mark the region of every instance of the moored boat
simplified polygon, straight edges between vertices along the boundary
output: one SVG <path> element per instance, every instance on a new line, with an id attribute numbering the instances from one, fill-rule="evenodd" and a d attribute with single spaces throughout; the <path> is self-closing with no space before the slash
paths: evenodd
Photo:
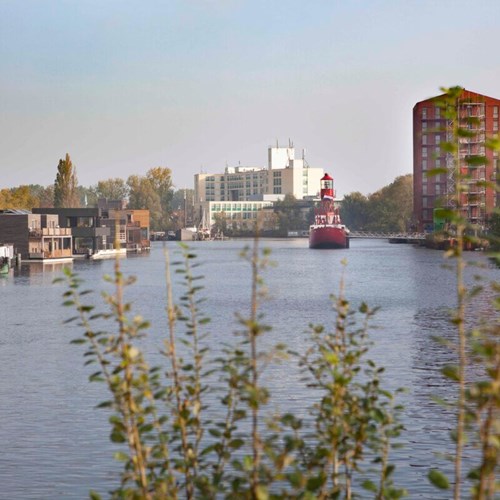
<path id="1" fill-rule="evenodd" d="M 315 212 L 315 222 L 310 226 L 309 233 L 309 247 L 313 249 L 336 249 L 349 248 L 349 231 L 345 225 L 341 223 L 339 212 L 334 202 L 334 197 L 333 178 L 326 173 L 321 180 L 321 201 Z"/>
<path id="2" fill-rule="evenodd" d="M 121 257 L 125 257 L 127 253 L 126 248 L 120 248 L 118 249 L 102 249 L 90 255 L 89 258 L 92 260 L 99 260 L 103 259 Z"/>

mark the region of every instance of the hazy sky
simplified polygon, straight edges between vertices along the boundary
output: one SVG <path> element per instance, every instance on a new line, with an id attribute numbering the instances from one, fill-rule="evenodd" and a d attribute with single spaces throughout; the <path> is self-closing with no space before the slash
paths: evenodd
<path id="1" fill-rule="evenodd" d="M 283 146 L 291 139 L 299 153 L 305 147 L 308 164 L 323 168 L 335 177 L 339 195 L 358 190 L 367 195 L 412 170 L 412 108 L 416 102 L 439 93 L 440 86 L 460 85 L 483 94 L 500 98 L 500 0 L 301 0 L 135 0 L 0 0 L 0 188 L 32 183 L 47 185 L 54 182 L 58 161 L 68 152 L 77 168 L 79 183 L 88 186 L 106 178 L 143 174 L 153 166 L 171 167 L 176 188 L 193 187 L 193 174 L 202 171 L 220 173 L 226 165 L 267 165 L 267 147 L 277 141 Z"/>

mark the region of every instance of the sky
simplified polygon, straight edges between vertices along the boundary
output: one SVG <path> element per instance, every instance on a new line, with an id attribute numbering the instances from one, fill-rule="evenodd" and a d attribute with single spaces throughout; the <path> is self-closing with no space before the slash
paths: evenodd
<path id="1" fill-rule="evenodd" d="M 267 166 L 267 148 L 278 143 L 284 147 L 292 141 L 300 158 L 303 148 L 309 166 L 323 168 L 335 178 L 338 196 L 356 191 L 369 195 L 400 176 L 412 172 L 412 110 L 415 103 L 440 93 L 440 88 L 456 85 L 493 97 L 500 98 L 499 0 L 136 0 L 0 0 L 0 189 L 25 184 L 53 184 L 59 160 L 69 153 L 77 171 L 79 184 L 89 186 L 107 178 L 146 174 L 148 169 L 159 166 L 171 168 L 176 189 L 192 188 L 194 173 L 222 173 L 226 165 Z"/>

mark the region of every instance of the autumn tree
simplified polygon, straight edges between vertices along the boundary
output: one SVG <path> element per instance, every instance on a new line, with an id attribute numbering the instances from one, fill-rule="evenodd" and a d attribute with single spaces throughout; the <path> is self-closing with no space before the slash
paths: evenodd
<path id="1" fill-rule="evenodd" d="M 149 169 L 145 176 L 132 175 L 127 179 L 127 183 L 129 190 L 129 208 L 134 209 L 150 209 L 151 230 L 156 231 L 164 230 L 169 226 L 172 192 L 171 169 L 162 167 Z"/>
<path id="2" fill-rule="evenodd" d="M 58 171 L 54 185 L 54 207 L 59 208 L 66 208 L 77 207 L 80 205 L 77 187 L 78 185 L 77 181 L 76 170 L 73 166 L 69 154 L 67 154 L 64 160 L 60 159 L 57 169 Z"/>
<path id="3" fill-rule="evenodd" d="M 24 185 L 14 188 L 8 188 L 0 190 L 0 209 L 21 209 L 30 210 L 31 208 L 39 206 L 39 201 L 35 195 L 31 192 L 30 186 Z"/>

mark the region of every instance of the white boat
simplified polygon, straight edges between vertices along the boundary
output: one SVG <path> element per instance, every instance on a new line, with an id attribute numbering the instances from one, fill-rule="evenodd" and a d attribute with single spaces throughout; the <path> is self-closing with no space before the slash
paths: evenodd
<path id="1" fill-rule="evenodd" d="M 122 257 L 126 257 L 127 252 L 126 248 L 120 248 L 118 249 L 105 249 L 99 250 L 93 254 L 92 254 L 88 257 L 92 260 L 97 260 L 111 258 Z"/>

